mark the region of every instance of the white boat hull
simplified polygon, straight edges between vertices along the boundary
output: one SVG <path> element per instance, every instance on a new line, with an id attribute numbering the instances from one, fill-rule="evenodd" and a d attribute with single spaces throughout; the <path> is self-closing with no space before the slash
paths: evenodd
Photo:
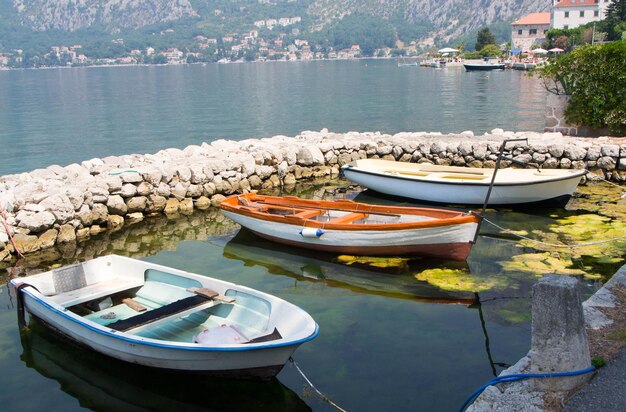
<path id="1" fill-rule="evenodd" d="M 362 169 L 358 167 L 344 166 L 342 170 L 346 178 L 360 185 L 381 193 L 434 203 L 472 205 L 483 205 L 489 189 L 490 177 L 486 178 L 483 182 L 477 182 L 470 180 L 457 179 L 450 181 L 435 181 L 412 176 L 406 176 Z M 564 205 L 569 199 L 580 181 L 584 171 L 575 171 L 570 174 L 540 181 L 496 182 L 489 197 L 488 205 L 519 205 L 543 202 Z"/>
<path id="2" fill-rule="evenodd" d="M 374 255 L 421 254 L 434 257 L 450 257 L 454 259 L 458 253 L 469 253 L 477 228 L 477 223 L 468 223 L 449 226 L 442 226 L 416 229 L 396 230 L 341 230 L 323 229 L 323 234 L 318 237 L 308 237 L 301 234 L 302 226 L 286 224 L 281 224 L 223 210 L 227 217 L 258 235 L 274 241 L 291 245 L 336 253 Z"/>
<path id="3" fill-rule="evenodd" d="M 168 341 L 143 337 L 129 332 L 119 331 L 89 320 L 48 299 L 33 287 L 25 286 L 19 292 L 26 311 L 52 329 L 70 339 L 99 353 L 124 361 L 150 367 L 191 372 L 201 372 L 223 376 L 269 378 L 277 374 L 300 344 L 312 339 L 317 335 L 318 326 L 307 321 L 302 331 L 308 336 L 301 335 L 291 339 L 255 343 L 214 345 L 209 346 L 190 342 Z M 291 317 L 294 322 L 304 311 L 275 297 L 274 305 L 283 305 L 292 306 L 286 316 Z M 18 279 L 14 285 L 27 281 L 29 278 Z M 248 293 L 254 290 L 241 287 Z"/>

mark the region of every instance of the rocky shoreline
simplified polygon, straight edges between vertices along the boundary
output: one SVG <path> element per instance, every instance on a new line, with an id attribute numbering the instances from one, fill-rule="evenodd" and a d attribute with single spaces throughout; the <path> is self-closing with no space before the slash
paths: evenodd
<path id="1" fill-rule="evenodd" d="M 224 196 L 256 189 L 267 189 L 294 185 L 301 179 L 338 176 L 341 166 L 359 158 L 378 158 L 449 165 L 493 168 L 503 138 L 528 138 L 528 143 L 518 142 L 510 144 L 507 155 L 521 162 L 545 168 L 586 168 L 608 180 L 623 182 L 626 177 L 626 138 L 603 137 L 594 139 L 565 137 L 559 133 L 507 132 L 497 128 L 488 134 L 476 136 L 471 131 L 455 134 L 408 132 L 389 135 L 373 132 L 332 133 L 324 129 L 319 132 L 306 131 L 294 137 L 280 136 L 239 141 L 219 140 L 179 149 L 171 148 L 153 154 L 114 156 L 93 159 L 63 167 L 55 165 L 25 173 L 0 177 L 0 209 L 4 212 L 0 222 L 0 261 L 9 262 L 18 257 L 10 237 L 23 254 L 33 253 L 53 246 L 84 240 L 103 232 L 113 232 L 150 216 L 184 214 L 217 205 Z"/>

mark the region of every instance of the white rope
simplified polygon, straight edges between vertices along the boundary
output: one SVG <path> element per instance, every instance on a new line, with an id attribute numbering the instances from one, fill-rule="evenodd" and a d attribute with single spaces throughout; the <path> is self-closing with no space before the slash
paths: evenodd
<path id="1" fill-rule="evenodd" d="M 593 176 L 592 180 L 593 179 L 597 179 L 616 187 L 620 188 L 621 190 L 623 187 L 623 186 L 610 181 L 606 179 L 601 176 L 594 173 L 587 169 L 585 169 L 587 175 L 588 174 L 592 174 Z M 626 198 L 626 192 L 624 192 L 621 197 L 622 198 Z"/>
<path id="2" fill-rule="evenodd" d="M 614 238 L 601 241 L 583 243 L 575 244 L 555 244 L 541 241 L 523 236 L 515 233 L 511 230 L 502 227 L 493 222 L 492 222 L 485 218 L 483 218 L 484 221 L 503 231 L 511 234 L 521 239 L 548 246 L 553 247 L 572 248 L 590 246 L 608 243 L 612 242 L 626 238 L 626 235 L 621 236 Z"/>
<path id="3" fill-rule="evenodd" d="M 295 366 L 298 371 L 308 384 L 320 397 L 323 401 L 327 402 L 337 409 L 338 410 L 342 412 L 347 412 L 346 410 L 342 408 L 331 400 L 325 395 L 317 389 L 305 375 L 303 372 L 292 357 L 289 358 L 289 359 L 291 363 Z"/>

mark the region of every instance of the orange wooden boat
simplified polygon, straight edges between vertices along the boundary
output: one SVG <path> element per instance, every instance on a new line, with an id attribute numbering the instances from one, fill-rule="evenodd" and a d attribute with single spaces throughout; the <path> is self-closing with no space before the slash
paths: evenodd
<path id="1" fill-rule="evenodd" d="M 345 200 L 309 200 L 291 196 L 285 197 L 259 195 L 254 193 L 229 196 L 222 201 L 220 207 L 226 216 L 260 236 L 280 243 L 335 253 L 359 255 L 417 255 L 456 260 L 465 260 L 469 254 L 479 228 L 480 215 L 438 208 L 426 208 L 374 205 Z"/>

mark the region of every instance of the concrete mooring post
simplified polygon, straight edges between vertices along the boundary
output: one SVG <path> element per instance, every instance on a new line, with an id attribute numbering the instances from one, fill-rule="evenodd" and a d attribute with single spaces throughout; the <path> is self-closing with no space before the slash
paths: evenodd
<path id="1" fill-rule="evenodd" d="M 530 354 L 530 373 L 548 373 L 577 371 L 589 367 L 591 360 L 582 306 L 575 279 L 568 277 L 551 274 L 543 277 L 533 286 L 532 325 L 532 337 Z M 578 376 L 559 378 L 535 379 L 533 382 L 536 390 L 554 392 L 570 392 L 588 380 L 591 376 L 587 374 Z"/>

